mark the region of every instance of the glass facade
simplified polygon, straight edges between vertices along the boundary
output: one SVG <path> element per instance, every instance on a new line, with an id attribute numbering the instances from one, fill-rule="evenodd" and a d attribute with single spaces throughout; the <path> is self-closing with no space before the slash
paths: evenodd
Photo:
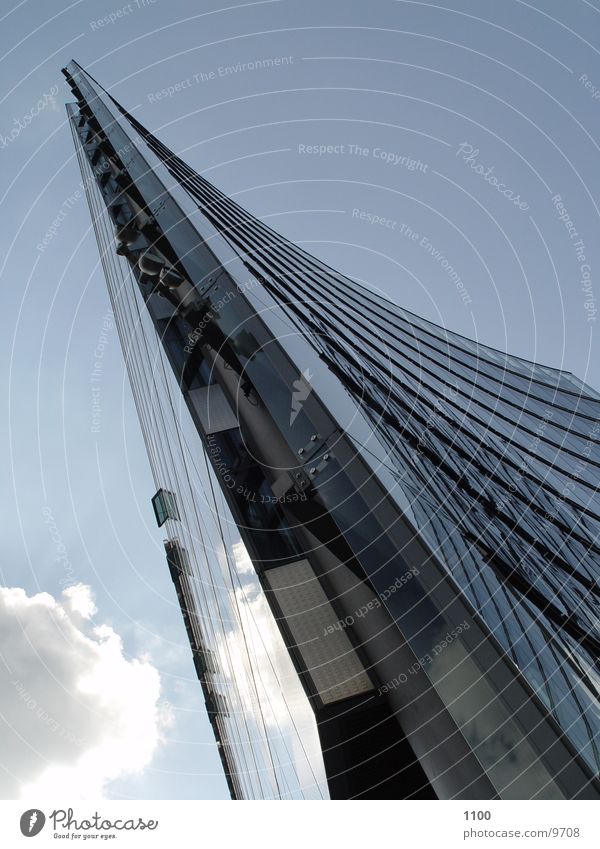
<path id="1" fill-rule="evenodd" d="M 291 244 L 256 247 L 267 239 L 264 226 L 233 213 L 221 216 L 211 213 L 222 228 L 238 225 L 226 234 L 251 256 L 259 273 L 273 275 L 270 286 L 280 301 L 301 292 L 303 301 L 286 307 L 339 374 L 344 385 L 366 411 L 389 453 L 389 465 L 411 503 L 415 523 L 465 594 L 595 772 L 600 769 L 600 712 L 597 662 L 600 645 L 598 582 L 600 575 L 599 527 L 600 398 L 589 386 L 576 384 L 570 375 L 521 360 L 464 339 L 378 299 L 357 284 L 330 271 Z"/>
<path id="2" fill-rule="evenodd" d="M 411 314 L 336 273 L 254 219 L 179 162 L 175 166 L 157 141 L 154 148 L 181 177 L 208 217 L 248 259 L 272 293 L 365 412 L 387 453 L 387 465 L 410 503 L 413 522 L 514 663 L 595 772 L 600 769 L 600 684 L 597 665 L 600 646 L 598 581 L 600 577 L 600 491 L 600 395 L 569 374 L 519 359 L 468 340 Z"/>
<path id="3" fill-rule="evenodd" d="M 86 129 L 79 125 L 79 113 L 70 112 L 71 125 L 116 322 L 157 490 L 150 502 L 158 525 L 163 529 L 166 560 L 174 585 L 174 601 L 180 607 L 206 708 L 216 739 L 232 798 L 322 798 L 328 796 L 314 720 L 231 513 L 219 490 L 218 471 L 211 471 L 210 452 L 205 452 L 187 409 L 180 402 L 182 391 L 197 392 L 211 384 L 212 376 L 204 360 L 193 363 L 193 355 L 184 350 L 189 330 L 164 300 L 157 317 L 150 314 L 144 285 L 138 285 L 125 258 L 115 253 L 114 222 L 105 201 L 110 180 L 96 181 L 89 159 L 95 154 L 85 149 Z M 222 445 L 228 456 L 239 456 L 227 447 L 237 445 L 234 431 L 228 430 Z M 96 158 L 99 176 L 108 174 L 107 158 Z"/>
<path id="4" fill-rule="evenodd" d="M 179 261 L 174 234 L 171 275 L 188 280 L 203 306 L 192 311 L 183 297 L 168 308 L 155 307 L 156 283 L 144 296 L 158 336 L 199 431 L 214 482 L 224 491 L 232 527 L 239 529 L 317 715 L 325 703 L 322 666 L 337 670 L 328 686 L 340 702 L 371 690 L 384 693 L 438 795 L 453 795 L 442 777 L 444 758 L 421 750 L 425 734 L 408 717 L 409 706 L 401 692 L 385 693 L 390 668 L 373 633 L 336 646 L 328 661 L 326 636 L 309 658 L 297 635 L 311 629 L 294 621 L 294 606 L 310 602 L 287 591 L 294 576 L 300 587 L 320 577 L 324 601 L 314 602 L 325 635 L 334 610 L 323 615 L 326 600 L 346 614 L 367 586 L 399 633 L 395 657 L 409 649 L 425 682 L 442 706 L 482 781 L 489 781 L 489 795 L 510 798 L 560 798 L 581 792 L 596 796 L 600 758 L 599 481 L 600 455 L 600 395 L 572 375 L 496 351 L 411 314 L 328 267 L 254 218 L 194 171 L 101 90 L 92 89 L 123 132 L 132 133 L 150 171 L 157 173 L 178 205 L 177 222 L 200 211 L 199 245 L 210 235 L 214 257 L 203 260 L 202 275 Z M 346 573 L 361 576 L 347 592 L 333 592 Z M 576 764 L 579 777 L 567 778 L 559 759 Z M 339 656 L 352 650 L 357 655 L 342 674 Z M 208 669 L 202 645 L 195 656 L 198 669 Z M 411 572 L 400 591 L 388 594 L 389 587 Z M 221 694 L 215 691 L 209 709 L 218 714 Z M 301 494 L 296 505 L 287 502 L 292 486 Z M 282 331 L 296 339 L 277 347 Z M 185 551 L 197 549 L 198 540 L 187 540 Z M 74 64 L 72 73 L 86 82 L 82 71 Z M 340 675 L 361 684 L 353 689 Z M 467 780 L 459 791 L 469 797 Z"/>

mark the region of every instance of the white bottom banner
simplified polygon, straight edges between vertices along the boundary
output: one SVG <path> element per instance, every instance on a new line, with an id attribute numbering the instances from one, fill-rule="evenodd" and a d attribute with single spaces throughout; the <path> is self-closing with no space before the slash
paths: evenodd
<path id="1" fill-rule="evenodd" d="M 30 838 L 37 839 L 33 846 L 77 844 L 110 845 L 117 847 L 197 847 L 213 845 L 226 848 L 260 845 L 262 849 L 339 846 L 372 848 L 377 842 L 395 847 L 436 846 L 445 847 L 541 845 L 579 849 L 598 846 L 598 806 L 592 802 L 443 802 L 369 801 L 327 802 L 109 801 L 44 804 L 32 799 L 25 802 L 0 802 L 0 846 L 4 849 L 25 846 Z"/>

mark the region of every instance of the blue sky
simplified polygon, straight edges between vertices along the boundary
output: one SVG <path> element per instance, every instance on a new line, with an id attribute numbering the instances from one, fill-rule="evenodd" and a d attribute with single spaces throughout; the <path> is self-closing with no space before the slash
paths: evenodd
<path id="1" fill-rule="evenodd" d="M 223 798 L 226 792 L 191 659 L 150 504 L 153 485 L 116 335 L 107 318 L 109 305 L 63 105 L 70 98 L 59 69 L 73 57 L 190 164 L 272 226 L 335 266 L 414 312 L 492 346 L 572 372 L 600 389 L 594 308 L 600 298 L 599 186 L 600 74 L 600 4 L 586 0 L 455 0 L 438 4 L 392 0 L 277 0 L 233 5 L 185 0 L 80 0 L 76 2 L 4 1 L 0 9 L 0 195 L 3 214 L 0 246 L 2 333 L 0 378 L 6 413 L 2 418 L 2 585 L 59 598 L 66 579 L 91 587 L 96 611 L 92 617 L 121 636 L 124 662 L 146 657 L 163 682 L 158 708 L 169 706 L 155 755 L 138 774 L 123 773 L 107 782 L 105 792 L 113 797 Z M 100 429 L 93 433 L 92 372 L 101 344 Z M 9 788 L 35 777 L 17 774 Z"/>

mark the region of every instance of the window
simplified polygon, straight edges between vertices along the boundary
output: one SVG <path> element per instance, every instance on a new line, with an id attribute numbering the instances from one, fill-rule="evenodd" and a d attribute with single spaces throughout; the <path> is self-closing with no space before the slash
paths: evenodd
<path id="1" fill-rule="evenodd" d="M 180 520 L 174 493 L 161 489 L 152 497 L 152 503 L 158 527 L 160 527 L 165 523 L 167 519 Z"/>

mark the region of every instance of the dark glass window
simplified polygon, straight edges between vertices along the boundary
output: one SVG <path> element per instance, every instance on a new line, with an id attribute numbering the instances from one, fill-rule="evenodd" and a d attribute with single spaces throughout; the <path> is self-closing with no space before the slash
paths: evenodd
<path id="1" fill-rule="evenodd" d="M 262 561 L 269 561 L 298 557 L 300 550 L 283 512 L 281 504 L 274 496 L 261 468 L 253 459 L 244 442 L 238 429 L 230 429 L 209 435 L 208 454 L 217 475 L 235 503 L 243 522 L 243 527 L 250 531 L 253 543 Z M 289 500 L 299 500 L 299 496 L 289 495 Z"/>
<path id="2" fill-rule="evenodd" d="M 174 493 L 164 489 L 160 489 L 152 498 L 152 503 L 158 527 L 161 527 L 168 519 L 179 520 L 180 517 L 178 511 Z"/>
<path id="3" fill-rule="evenodd" d="M 178 315 L 170 318 L 158 320 L 159 336 L 182 388 L 186 390 L 198 388 L 214 382 L 210 372 L 210 366 L 201 354 L 199 338 Z"/>

